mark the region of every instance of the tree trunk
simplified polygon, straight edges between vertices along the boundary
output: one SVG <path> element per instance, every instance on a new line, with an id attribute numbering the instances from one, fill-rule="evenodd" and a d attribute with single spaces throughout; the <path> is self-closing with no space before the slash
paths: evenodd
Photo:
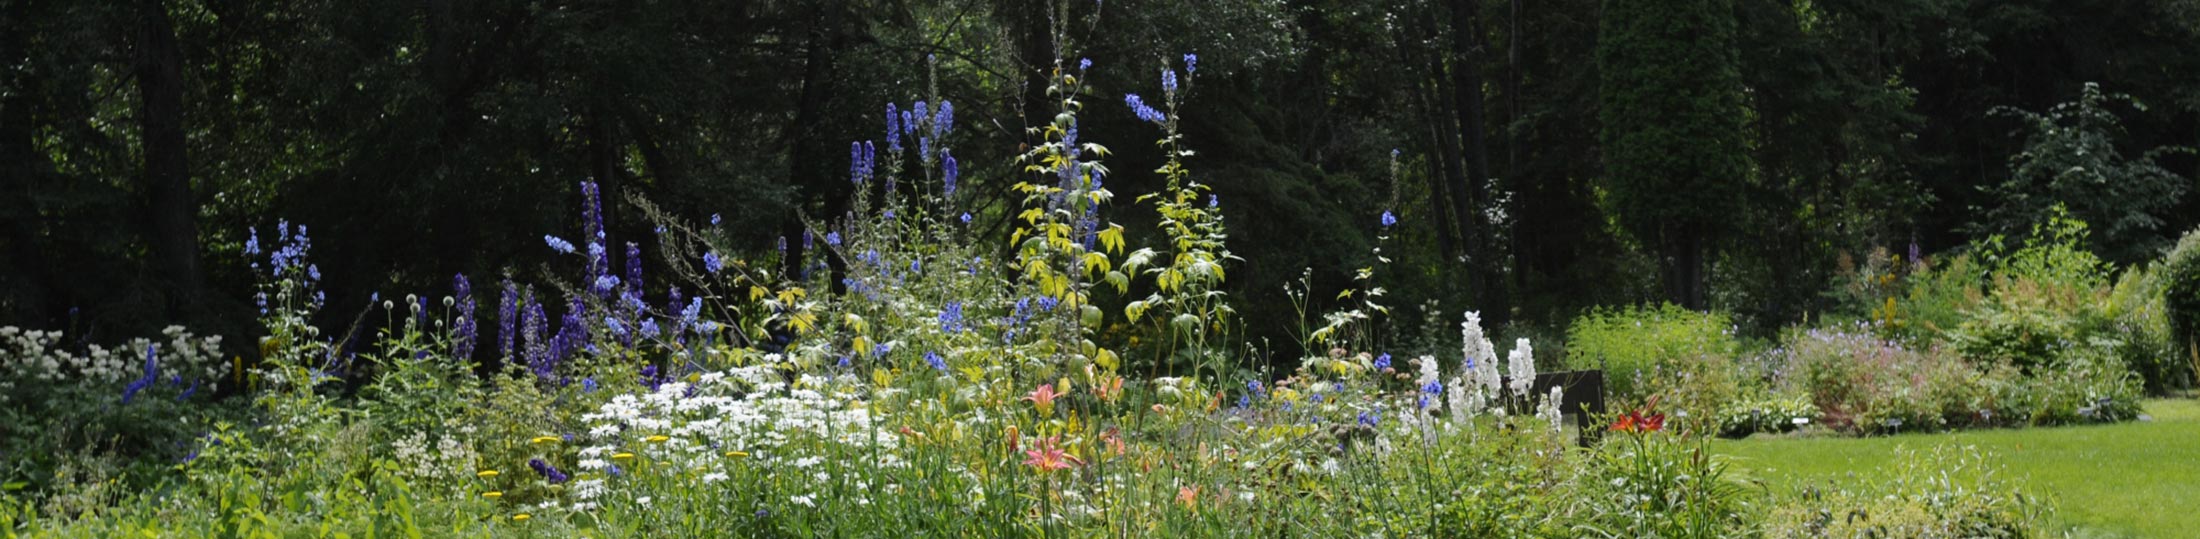
<path id="1" fill-rule="evenodd" d="M 139 113 L 143 139 L 143 187 L 149 197 L 148 239 L 156 266 L 172 289 L 168 297 L 168 315 L 178 319 L 195 320 L 202 307 L 204 281 L 199 262 L 199 248 L 195 218 L 196 201 L 190 183 L 185 131 L 183 127 L 182 54 L 163 0 L 139 0 L 139 38 L 136 49 L 135 73 L 141 96 Z"/>
<path id="2" fill-rule="evenodd" d="M 1706 307 L 1704 293 L 1705 267 L 1705 238 L 1702 232 L 1691 227 L 1684 227 L 1669 231 L 1661 250 L 1661 279 L 1667 292 L 1668 300 L 1690 310 L 1702 310 Z"/>
<path id="3" fill-rule="evenodd" d="M 1494 326 L 1508 324 L 1510 317 L 1509 299 L 1501 268 L 1503 257 L 1498 256 L 1501 234 L 1495 224 L 1480 220 L 1481 210 L 1490 201 L 1484 189 L 1491 184 L 1485 116 L 1485 91 L 1481 63 L 1486 52 L 1479 0 L 1452 0 L 1450 9 L 1451 41 L 1451 97 L 1457 119 L 1461 154 L 1464 159 L 1464 184 L 1460 186 L 1462 195 L 1454 200 L 1461 206 L 1458 213 L 1464 219 L 1473 219 L 1474 225 L 1468 232 L 1469 259 L 1476 290 L 1477 308 L 1481 309 L 1487 322 Z"/>
<path id="4" fill-rule="evenodd" d="M 791 136 L 789 181 L 795 187 L 797 209 L 812 201 L 822 203 L 826 213 L 819 217 L 827 223 L 837 218 L 846 210 L 845 189 L 840 189 L 825 165 L 831 154 L 820 126 L 833 92 L 833 68 L 838 40 L 833 7 L 820 7 L 814 16 L 805 48 L 806 59 L 797 111 L 787 132 Z M 782 271 L 785 278 L 795 280 L 803 279 L 806 254 L 801 237 L 806 228 L 798 211 L 790 211 L 782 220 L 782 233 L 788 244 Z M 844 289 L 840 282 L 846 266 L 828 251 L 827 260 L 835 272 L 831 281 L 836 292 Z"/>
<path id="5" fill-rule="evenodd" d="M 582 120 L 588 143 L 590 175 L 597 184 L 601 219 L 603 223 L 606 274 L 624 277 L 625 250 L 620 240 L 626 235 L 612 233 L 620 222 L 615 216 L 625 187 L 621 180 L 619 143 L 616 139 L 615 120 L 610 107 L 601 102 L 609 97 L 597 95 L 588 106 Z M 597 93 L 605 91 L 599 84 Z"/>
<path id="6" fill-rule="evenodd" d="M 1427 180 L 1429 185 L 1431 210 L 1437 225 L 1440 274 L 1447 276 L 1458 254 L 1453 219 L 1451 213 L 1451 194 L 1446 186 L 1455 177 L 1454 168 L 1458 163 L 1450 159 L 1451 153 L 1447 151 L 1449 127 L 1441 120 L 1446 117 L 1438 106 L 1434 81 L 1442 77 L 1441 69 L 1416 77 L 1413 94 L 1426 126 L 1424 145 L 1428 150 L 1428 163 Z M 1400 64 L 1406 66 L 1427 65 L 1408 40 L 1394 37 L 1394 44 L 1400 55 Z M 1453 282 L 1446 277 L 1443 281 L 1448 287 Z"/>

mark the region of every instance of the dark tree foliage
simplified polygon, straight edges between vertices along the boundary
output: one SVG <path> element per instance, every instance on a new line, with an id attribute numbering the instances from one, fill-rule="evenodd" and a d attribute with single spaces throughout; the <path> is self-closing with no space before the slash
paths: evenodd
<path id="1" fill-rule="evenodd" d="M 1597 56 L 1606 188 L 1610 194 L 1610 207 L 1625 228 L 1655 254 L 1667 299 L 1690 308 L 1705 308 L 1706 263 L 1718 243 L 1733 236 L 1750 165 L 1743 142 L 1743 88 L 1735 36 L 1737 23 L 1731 0 L 1612 0 L 1605 2 Z"/>
<path id="2" fill-rule="evenodd" d="M 2200 202 L 2155 195 L 2189 189 L 2200 159 L 2145 150 L 2200 144 L 2200 5 L 2188 0 L 2094 3 L 1964 0 L 1787 2 L 1770 0 L 1240 0 L 717 2 L 698 0 L 430 0 L 393 4 L 282 0 L 0 0 L 0 323 L 55 328 L 95 340 L 141 334 L 175 321 L 206 333 L 249 335 L 253 311 L 242 241 L 284 219 L 311 229 L 333 317 L 355 318 L 371 294 L 441 296 L 454 274 L 563 278 L 541 236 L 579 228 L 581 180 L 603 185 L 612 246 L 632 242 L 656 258 L 654 225 L 624 200 L 638 196 L 693 224 L 721 214 L 721 228 L 755 254 L 847 211 L 847 143 L 883 137 L 885 104 L 953 100 L 960 124 L 952 142 L 977 232 L 1006 239 L 1014 203 L 1012 158 L 1052 113 L 1040 92 L 1056 61 L 1093 60 L 1084 137 L 1111 147 L 1109 188 L 1139 194 L 1159 185 L 1151 131 L 1120 106 L 1122 93 L 1155 93 L 1162 67 L 1197 52 L 1183 123 L 1193 171 L 1219 195 L 1241 263 L 1229 281 L 1247 337 L 1285 343 L 1293 312 L 1279 288 L 1311 267 L 1317 289 L 1339 290 L 1368 265 L 1383 210 L 1396 212 L 1383 273 L 1400 330 L 1418 326 L 1422 300 L 1438 300 L 1440 317 L 1476 309 L 1492 322 L 1563 323 L 1589 306 L 1670 299 L 1734 312 L 1751 329 L 1771 328 L 1827 311 L 1825 288 L 1844 253 L 1950 249 L 1969 241 L 1973 223 L 2017 223 L 2043 202 L 2065 202 L 2098 230 L 2105 257 L 2138 261 L 2200 222 Z M 2116 108 L 2109 144 L 2042 145 L 2056 109 L 2089 82 L 2146 106 Z M 2079 150 L 2149 187 L 2059 191 Z M 1125 204 L 1108 210 L 1145 246 L 1153 215 Z M 2151 192 L 2144 208 L 2116 200 Z"/>

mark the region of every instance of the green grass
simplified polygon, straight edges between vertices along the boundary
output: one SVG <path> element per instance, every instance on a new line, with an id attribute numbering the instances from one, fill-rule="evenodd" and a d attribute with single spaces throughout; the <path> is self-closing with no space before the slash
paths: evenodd
<path id="1" fill-rule="evenodd" d="M 2000 456 L 2004 476 L 2016 482 L 2024 492 L 2052 500 L 2056 519 L 2080 537 L 2172 538 L 2200 536 L 2200 400 L 2149 400 L 2144 406 L 2153 421 L 2097 426 L 1991 430 L 1865 438 L 1759 438 L 1715 443 L 1714 450 L 1727 458 L 1734 476 L 1762 483 L 1775 491 L 1868 474 L 1887 467 L 1896 447 L 1924 450 L 1944 444 L 1975 445 Z"/>

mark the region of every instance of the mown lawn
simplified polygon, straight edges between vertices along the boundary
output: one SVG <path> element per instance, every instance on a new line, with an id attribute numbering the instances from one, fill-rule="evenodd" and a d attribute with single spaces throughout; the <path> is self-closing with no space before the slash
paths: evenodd
<path id="1" fill-rule="evenodd" d="M 1898 447 L 1925 450 L 1941 444 L 1975 445 L 2002 456 L 2003 476 L 2016 481 L 2026 493 L 2050 498 L 2057 509 L 2054 517 L 2079 537 L 2179 538 L 2200 537 L 2200 401 L 2189 399 L 2149 400 L 2144 407 L 2153 420 L 2102 426 L 1995 430 L 1867 438 L 1761 438 L 1717 442 L 1713 448 L 1728 459 L 1735 477 L 1760 481 L 1775 490 L 1839 479 L 1884 468 Z"/>

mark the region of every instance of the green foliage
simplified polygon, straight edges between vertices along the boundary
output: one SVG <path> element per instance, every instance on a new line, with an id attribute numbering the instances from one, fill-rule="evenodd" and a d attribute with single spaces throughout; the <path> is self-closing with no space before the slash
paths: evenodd
<path id="1" fill-rule="evenodd" d="M 1743 380 L 1733 360 L 1742 349 L 1730 320 L 1725 314 L 1696 312 L 1670 304 L 1660 306 L 1594 310 L 1576 319 L 1567 331 L 1566 363 L 1569 368 L 1580 370 L 1603 369 L 1611 395 L 1622 403 L 1662 395 L 1670 408 L 1701 418 L 1713 418 L 1741 393 Z"/>
<path id="2" fill-rule="evenodd" d="M 1982 233 L 2009 233 L 2061 214 L 2055 207 L 2067 205 L 2075 217 L 2097 225 L 2090 239 L 2112 259 L 2131 261 L 2149 258 L 2163 242 L 2154 232 L 2163 226 L 2165 213 L 2189 190 L 2191 181 L 2158 164 L 2157 157 L 2170 152 L 2191 152 L 2191 148 L 2171 147 L 2152 149 L 2130 157 L 2122 147 L 2129 135 L 2108 106 L 2117 101 L 2129 102 L 2140 113 L 2148 108 L 2128 95 L 2104 93 L 2097 83 L 2085 83 L 2076 101 L 2059 104 L 2044 114 L 2004 107 L 1993 111 L 2022 121 L 2025 137 L 2024 150 L 2010 158 L 2011 177 L 1991 188 L 1996 201 L 1973 228 Z"/>
<path id="3" fill-rule="evenodd" d="M 2167 256 L 2161 270 L 2163 303 L 2171 337 L 2172 355 L 2182 355 L 2189 363 L 2190 372 L 2200 373 L 2200 228 L 2184 236 Z M 2192 382 L 2200 385 L 2200 374 Z"/>
<path id="4" fill-rule="evenodd" d="M 1800 395 L 1789 392 L 1765 392 L 1733 401 L 1722 411 L 1717 424 L 1717 435 L 1732 438 L 1741 438 L 1757 433 L 1784 433 L 1798 430 L 1811 424 L 1821 417 L 1821 412 L 1807 395 Z"/>
<path id="5" fill-rule="evenodd" d="M 1726 465 L 1714 459 L 1703 439 L 1678 436 L 1665 432 L 1618 433 L 1594 450 L 1597 465 L 1592 505 L 1602 510 L 1594 513 L 1593 521 L 1612 536 L 1643 537 L 1714 537 L 1731 532 L 1748 522 L 1741 513 L 1746 504 L 1745 490 L 1725 477 Z"/>
<path id="6" fill-rule="evenodd" d="M 1825 485 L 1783 491 L 1761 509 L 1767 521 L 1763 537 L 1779 538 L 1924 537 L 2013 538 L 2041 536 L 2045 531 L 2046 508 L 2040 500 L 2017 489 L 1990 454 L 1975 447 L 1937 446 L 1928 452 L 1898 447 L 1892 466 Z"/>
<path id="7" fill-rule="evenodd" d="M 2111 333 L 2121 337 L 2121 345 L 2115 348 L 2115 355 L 2138 376 L 2149 394 L 2160 395 L 2173 389 L 2192 386 L 2194 365 L 2179 348 L 2168 309 L 2166 287 L 2168 274 L 2159 263 L 2126 268 L 2110 290 L 2102 309 L 2112 328 Z"/>
<path id="8" fill-rule="evenodd" d="M 2006 362 L 2027 370 L 2052 363 L 2058 352 L 2076 347 L 2121 347 L 2121 335 L 2115 333 L 2101 309 L 2106 303 L 2108 266 L 2082 247 L 2087 228 L 2085 223 L 2069 219 L 2058 212 L 2046 222 L 2036 224 L 2020 249 L 2001 255 L 1999 238 L 1988 241 L 1985 256 L 1995 264 L 1991 274 L 1991 289 L 1985 300 L 1966 313 L 1967 320 L 1946 335 L 1949 342 L 1958 352 L 1973 360 Z"/>
<path id="9" fill-rule="evenodd" d="M 1893 322 L 1878 327 L 1914 346 L 1927 346 L 1946 338 L 1947 333 L 1958 328 L 1966 319 L 1966 314 L 1986 299 L 1987 270 L 1970 253 L 1955 253 L 1927 263 L 1926 268 L 1913 273 L 1906 279 L 1906 290 L 1896 300 L 1896 309 L 1888 313 Z"/>
<path id="10" fill-rule="evenodd" d="M 1608 209 L 1625 229 L 1664 260 L 1662 278 L 1668 290 L 1692 293 L 1669 294 L 1668 299 L 1700 307 L 1705 252 L 1711 242 L 1732 232 L 1750 162 L 1742 128 L 1745 111 L 1735 40 L 1737 22 L 1731 0 L 1693 0 L 1666 4 L 1613 1 L 1603 5 L 1597 51 L 1600 134 Z"/>

